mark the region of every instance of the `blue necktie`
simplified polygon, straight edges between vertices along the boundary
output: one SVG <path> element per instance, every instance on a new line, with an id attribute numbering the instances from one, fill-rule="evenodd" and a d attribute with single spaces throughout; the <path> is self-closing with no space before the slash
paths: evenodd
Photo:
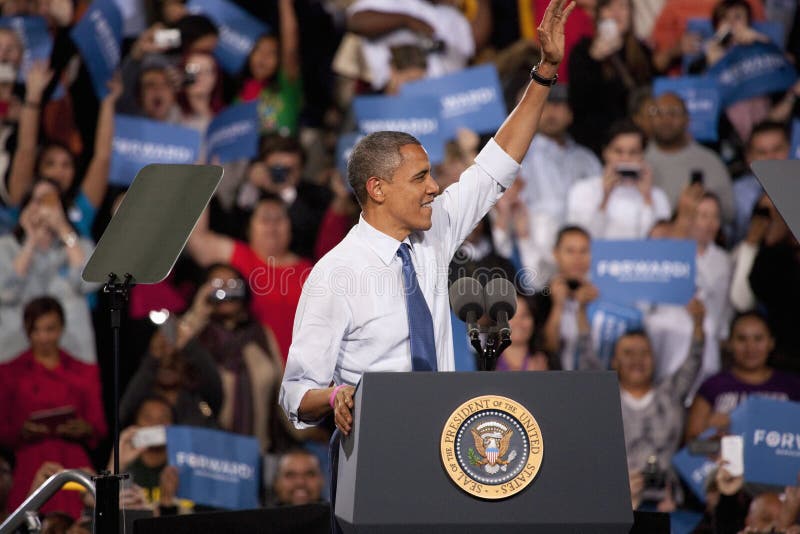
<path id="1" fill-rule="evenodd" d="M 417 276 L 410 255 L 410 246 L 403 242 L 396 253 L 402 259 L 402 268 L 407 309 L 412 363 L 412 371 L 434 371 L 438 370 L 435 346 L 433 323 L 431 314 L 418 283 Z"/>

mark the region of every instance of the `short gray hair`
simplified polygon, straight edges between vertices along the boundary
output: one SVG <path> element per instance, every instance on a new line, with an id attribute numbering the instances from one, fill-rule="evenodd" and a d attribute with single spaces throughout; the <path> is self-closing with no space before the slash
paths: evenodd
<path id="1" fill-rule="evenodd" d="M 347 170 L 348 180 L 360 204 L 363 208 L 367 199 L 366 183 L 370 177 L 374 176 L 390 180 L 403 161 L 400 151 L 401 147 L 407 145 L 421 145 L 420 141 L 412 135 L 406 133 L 393 131 L 381 131 L 367 135 L 356 144 L 349 157 Z"/>

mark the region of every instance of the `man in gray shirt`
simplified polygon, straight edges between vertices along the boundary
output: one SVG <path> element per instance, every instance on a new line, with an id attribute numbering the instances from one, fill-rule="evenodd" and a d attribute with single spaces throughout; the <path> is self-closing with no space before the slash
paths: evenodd
<path id="1" fill-rule="evenodd" d="M 716 153 L 694 141 L 689 132 L 689 116 L 685 103 L 677 94 L 667 92 L 657 97 L 652 108 L 653 118 L 653 138 L 646 151 L 645 158 L 653 170 L 654 184 L 664 190 L 668 197 L 672 208 L 676 206 L 682 190 L 693 181 L 700 181 L 704 189 L 715 194 L 720 200 L 723 221 L 726 225 L 733 223 L 735 216 L 735 208 L 731 178 L 724 164 Z"/>

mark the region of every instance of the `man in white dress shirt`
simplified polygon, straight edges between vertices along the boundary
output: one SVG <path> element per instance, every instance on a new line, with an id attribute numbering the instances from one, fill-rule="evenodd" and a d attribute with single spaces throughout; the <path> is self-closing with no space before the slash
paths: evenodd
<path id="1" fill-rule="evenodd" d="M 550 87 L 554 82 L 564 48 L 564 22 L 575 5 L 564 0 L 552 0 L 537 31 L 542 47 L 542 60 L 531 72 L 532 81 L 518 105 L 458 181 L 441 194 L 430 172 L 430 163 L 426 151 L 413 137 L 395 132 L 381 132 L 367 136 L 353 149 L 348 166 L 348 177 L 362 207 L 360 221 L 336 247 L 316 264 L 304 287 L 295 318 L 293 337 L 280 394 L 280 402 L 292 422 L 299 428 L 314 425 L 333 412 L 336 426 L 345 436 L 351 431 L 354 387 L 366 371 L 408 371 L 419 368 L 411 347 L 422 329 L 430 339 L 432 370 L 453 371 L 454 361 L 448 299 L 448 265 L 457 248 L 515 178 L 532 139 Z M 411 284 L 420 286 L 428 319 L 426 328 L 412 324 L 419 314 L 406 313 L 413 300 L 403 289 Z"/>

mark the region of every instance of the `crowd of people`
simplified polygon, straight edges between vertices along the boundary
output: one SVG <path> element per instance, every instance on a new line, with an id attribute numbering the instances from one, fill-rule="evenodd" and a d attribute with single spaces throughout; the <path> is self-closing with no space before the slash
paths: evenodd
<path id="1" fill-rule="evenodd" d="M 51 58 L 22 68 L 27 49 L 19 34 L 0 23 L 0 463 L 0 518 L 7 516 L 47 475 L 68 467 L 98 471 L 108 466 L 113 402 L 109 321 L 100 287 L 83 281 L 80 272 L 126 191 L 109 183 L 116 116 L 132 115 L 205 132 L 213 118 L 229 105 L 258 102 L 260 138 L 257 158 L 224 163 L 225 177 L 169 277 L 159 284 L 132 288 L 123 330 L 120 465 L 134 477 L 128 500 L 165 515 L 192 511 L 176 496 L 180 481 L 162 446 L 136 448 L 133 438 L 141 427 L 176 424 L 219 429 L 256 437 L 264 460 L 262 499 L 264 506 L 321 501 L 325 495 L 326 444 L 334 425 L 295 430 L 276 402 L 302 288 L 314 264 L 343 239 L 359 218 L 359 206 L 335 160 L 337 140 L 354 129 L 352 99 L 364 95 L 395 95 L 404 84 L 452 73 L 473 65 L 495 64 L 508 110 L 518 101 L 539 56 L 535 30 L 547 0 L 325 0 L 231 1 L 273 29 L 256 40 L 239 74 L 224 72 L 213 53 L 221 34 L 211 17 L 189 10 L 182 0 L 142 0 L 136 23 L 123 42 L 121 63 L 103 98 L 96 98 L 89 70 L 69 34 L 89 6 L 88 0 L 9 0 L 0 4 L 0 16 L 43 16 L 54 41 Z M 717 438 L 727 431 L 730 413 L 750 395 L 800 402 L 800 333 L 793 323 L 794 304 L 800 297 L 800 245 L 748 167 L 757 160 L 790 158 L 792 120 L 800 119 L 800 85 L 735 102 L 719 113 L 717 141 L 700 143 L 690 134 L 690 106 L 677 92 L 654 93 L 655 78 L 706 72 L 734 49 L 771 41 L 756 25 L 767 21 L 782 28 L 779 46 L 792 64 L 800 60 L 800 7 L 778 0 L 578 0 L 566 27 L 566 54 L 516 181 L 459 248 L 451 267 L 452 275 L 499 272 L 520 286 L 510 345 L 498 362 L 497 371 L 612 369 L 618 373 L 633 506 L 668 511 L 685 508 L 707 513 L 697 532 L 799 531 L 800 490 L 755 494 L 722 466 L 708 479 L 705 510 L 674 471 L 671 458 L 683 446 L 712 430 Z M 620 335 L 607 355 L 600 350 L 590 307 L 602 297 L 590 278 L 592 240 L 668 238 L 696 241 L 696 294 L 685 306 L 653 304 L 641 310 L 642 324 Z M 459 179 L 493 132 L 459 131 L 432 172 L 442 191 Z M 57 532 L 78 532 L 87 503 L 79 493 L 62 491 L 42 509 Z M 691 18 L 707 19 L 714 30 L 710 37 L 690 31 Z M 180 45 L 166 44 L 156 36 L 166 27 L 180 31 Z M 666 476 L 657 492 L 644 481 L 654 466 Z M 475 370 L 473 353 L 456 354 L 463 370 Z"/>

